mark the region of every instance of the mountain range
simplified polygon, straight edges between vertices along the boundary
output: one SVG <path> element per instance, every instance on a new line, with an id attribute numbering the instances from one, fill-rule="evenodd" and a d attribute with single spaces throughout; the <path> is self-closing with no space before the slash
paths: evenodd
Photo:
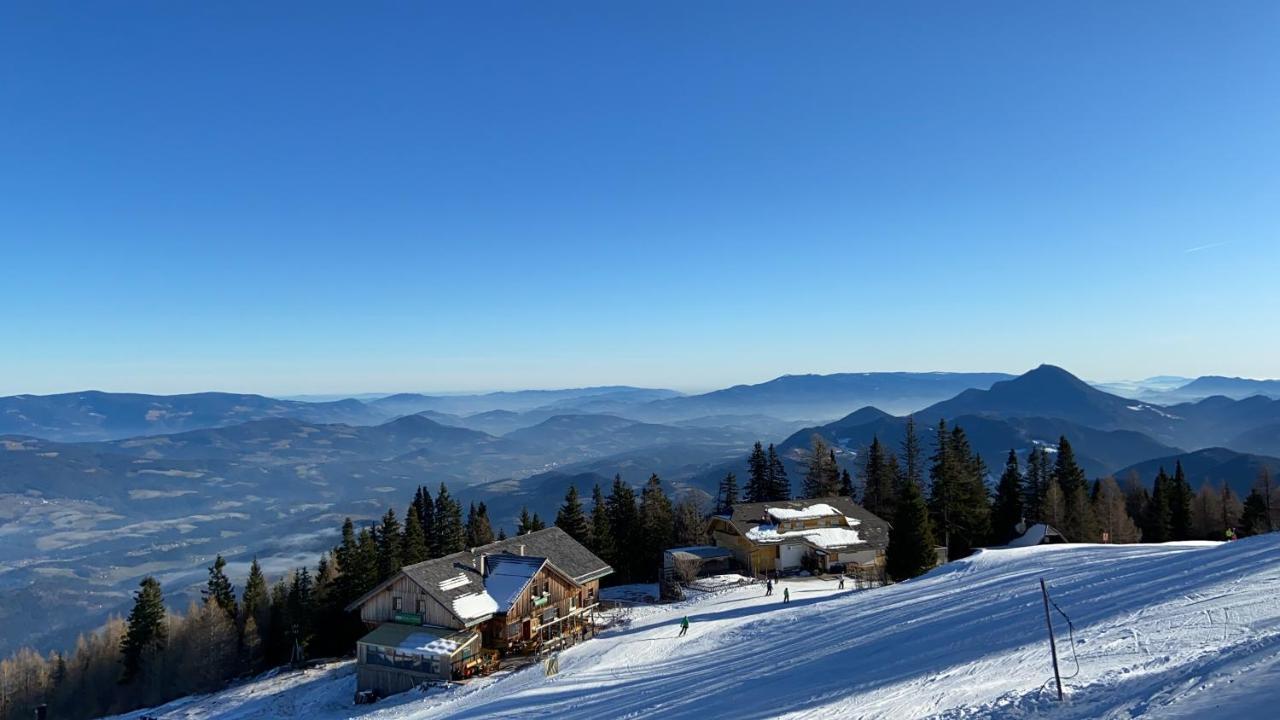
<path id="1" fill-rule="evenodd" d="M 1194 484 L 1225 481 L 1244 493 L 1260 467 L 1280 468 L 1280 400 L 1257 394 L 1239 398 L 1217 395 L 1169 404 L 1127 398 L 1086 383 L 1061 368 L 1045 365 L 1017 377 L 995 373 L 886 373 L 788 376 L 696 395 L 623 386 L 458 396 L 408 394 L 311 402 L 222 393 L 158 396 L 93 392 L 0 398 L 0 610 L 0 652 L 26 642 L 45 648 L 65 646 L 76 632 L 125 607 L 140 574 L 158 573 L 176 605 L 185 602 L 216 552 L 227 556 L 238 574 L 256 554 L 270 573 L 296 566 L 331 544 L 343 516 L 369 523 L 391 506 L 400 512 L 415 486 L 447 484 L 464 502 L 485 501 L 496 523 L 510 530 L 522 506 L 550 520 L 570 484 L 588 496 L 593 483 L 609 484 L 616 473 L 637 485 L 656 472 L 675 493 L 706 498 L 727 471 L 746 479 L 746 455 L 753 441 L 775 442 L 797 487 L 815 433 L 837 448 L 839 463 L 856 472 L 864 448 L 874 437 L 896 449 L 911 412 L 928 450 L 938 420 L 963 426 L 990 469 L 997 473 L 1011 448 L 1023 456 L 1036 445 L 1054 451 L 1060 435 L 1069 437 L 1089 475 L 1138 473 L 1148 483 L 1158 468 L 1181 460 Z M 1217 380 L 1199 386 L 1221 390 Z"/>

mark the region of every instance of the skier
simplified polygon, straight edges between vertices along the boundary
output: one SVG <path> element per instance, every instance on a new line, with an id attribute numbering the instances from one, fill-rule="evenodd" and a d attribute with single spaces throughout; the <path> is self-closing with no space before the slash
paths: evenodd
<path id="1" fill-rule="evenodd" d="M 766 597 L 773 595 L 773 583 L 771 579 L 767 579 L 766 584 L 766 594 L 765 592 Z"/>
<path id="2" fill-rule="evenodd" d="M 789 603 L 789 588 L 784 588 L 783 599 L 784 604 Z"/>
<path id="3" fill-rule="evenodd" d="M 842 590 L 845 589 L 845 575 L 842 573 L 839 577 L 838 589 Z"/>
<path id="4" fill-rule="evenodd" d="M 689 620 L 687 616 L 683 616 L 681 623 L 681 629 L 678 636 L 681 637 L 685 636 L 689 628 Z"/>
<path id="5" fill-rule="evenodd" d="M 1228 542 L 1236 540 L 1236 535 L 1234 529 L 1230 527 L 1228 527 L 1225 532 L 1225 538 Z"/>

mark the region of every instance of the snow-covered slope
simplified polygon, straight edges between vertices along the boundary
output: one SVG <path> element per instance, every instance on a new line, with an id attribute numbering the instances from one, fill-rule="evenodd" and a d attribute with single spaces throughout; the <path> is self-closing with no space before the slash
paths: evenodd
<path id="1" fill-rule="evenodd" d="M 537 667 L 452 689 L 409 693 L 369 707 L 348 705 L 355 684 L 350 663 L 267 679 L 213 696 L 175 703 L 149 713 L 164 718 L 370 717 L 403 720 L 422 718 L 734 718 L 1087 718 L 1272 717 L 1280 692 L 1280 533 L 1226 544 L 1200 543 L 1123 546 L 1057 545 L 983 552 L 911 582 L 867 592 L 835 592 L 834 585 L 815 580 L 787 583 L 793 598 L 788 606 L 752 587 L 711 594 L 683 604 L 637 610 L 629 626 L 561 654 L 559 675 L 548 678 Z M 1055 617 L 1068 700 L 1060 705 L 1049 690 L 1051 673 L 1038 580 L 1047 579 L 1055 601 L 1074 622 L 1074 644 L 1060 615 Z M 692 625 L 687 637 L 676 638 L 678 619 L 687 613 Z"/>

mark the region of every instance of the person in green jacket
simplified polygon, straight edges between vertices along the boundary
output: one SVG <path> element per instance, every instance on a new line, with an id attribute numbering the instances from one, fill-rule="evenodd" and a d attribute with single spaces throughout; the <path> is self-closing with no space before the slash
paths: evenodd
<path id="1" fill-rule="evenodd" d="M 783 604 L 789 603 L 789 588 L 784 588 L 783 599 Z"/>
<path id="2" fill-rule="evenodd" d="M 681 623 L 681 629 L 679 634 L 679 638 L 685 636 L 689 628 L 689 620 L 687 616 L 683 616 Z"/>

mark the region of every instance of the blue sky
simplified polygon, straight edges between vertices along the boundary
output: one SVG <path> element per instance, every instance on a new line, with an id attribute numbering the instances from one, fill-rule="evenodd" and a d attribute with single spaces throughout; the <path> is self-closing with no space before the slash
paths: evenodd
<path id="1" fill-rule="evenodd" d="M 1280 376 L 1280 292 L 1280 6 L 1273 2 L 801 2 L 614 3 L 6 2 L 0 8 L 0 302 L 7 311 L 0 340 L 0 394 L 91 388 L 159 392 L 217 389 L 274 393 L 490 389 L 622 383 L 704 389 L 791 373 L 884 370 L 1021 370 L 1050 361 L 1097 380 L 1180 373 Z"/>

